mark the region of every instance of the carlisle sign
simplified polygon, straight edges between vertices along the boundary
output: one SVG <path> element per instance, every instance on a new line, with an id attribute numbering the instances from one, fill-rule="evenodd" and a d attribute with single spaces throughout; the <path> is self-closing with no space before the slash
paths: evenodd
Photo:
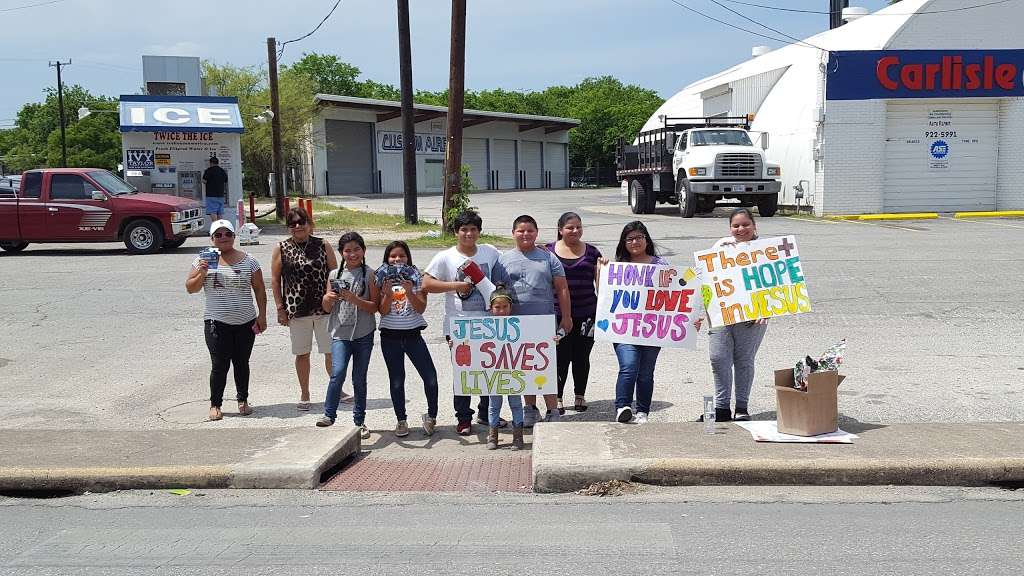
<path id="1" fill-rule="evenodd" d="M 839 51 L 830 54 L 827 76 L 826 97 L 830 100 L 853 100 L 915 98 L 1024 97 L 1024 50 L 892 50 L 877 51 Z"/>

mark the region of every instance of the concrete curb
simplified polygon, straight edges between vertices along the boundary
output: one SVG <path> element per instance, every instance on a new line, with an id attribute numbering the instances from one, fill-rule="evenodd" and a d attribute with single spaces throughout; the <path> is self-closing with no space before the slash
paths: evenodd
<path id="1" fill-rule="evenodd" d="M 7 430 L 0 437 L 0 469 L 0 491 L 44 491 L 99 492 L 130 489 L 196 488 L 311 489 L 319 487 L 322 474 L 360 451 L 361 445 L 357 427 L 336 426 L 325 430 L 311 427 L 267 429 L 218 429 L 169 431 Z"/>
<path id="2" fill-rule="evenodd" d="M 755 443 L 747 432 L 734 425 L 719 425 L 715 435 L 703 435 L 700 423 L 660 423 L 641 426 L 605 423 L 539 424 L 534 430 L 533 485 L 535 493 L 572 492 L 597 482 L 619 480 L 666 486 L 703 485 L 878 485 L 983 486 L 1001 483 L 1015 484 L 1024 482 L 1024 423 L 958 424 L 908 424 L 870 427 L 856 431 L 862 437 L 851 445 Z"/>

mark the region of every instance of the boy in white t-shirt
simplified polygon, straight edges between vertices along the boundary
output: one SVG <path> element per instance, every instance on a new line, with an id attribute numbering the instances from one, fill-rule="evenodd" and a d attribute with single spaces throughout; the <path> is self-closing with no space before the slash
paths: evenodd
<path id="1" fill-rule="evenodd" d="M 453 228 L 456 232 L 457 245 L 436 254 L 424 271 L 422 290 L 427 293 L 441 293 L 445 295 L 444 333 L 447 340 L 449 333 L 449 319 L 454 316 L 487 316 L 487 303 L 482 294 L 460 269 L 467 259 L 473 260 L 487 278 L 496 283 L 503 279 L 498 261 L 501 252 L 489 244 L 476 244 L 483 227 L 481 218 L 475 211 L 465 211 L 457 216 L 453 222 Z M 473 413 L 470 396 L 454 396 L 454 408 L 458 422 L 457 431 L 459 435 L 471 435 Z M 478 404 L 478 421 L 486 426 L 489 403 L 488 396 L 481 395 Z M 499 426 L 507 426 L 507 421 L 501 420 Z"/>

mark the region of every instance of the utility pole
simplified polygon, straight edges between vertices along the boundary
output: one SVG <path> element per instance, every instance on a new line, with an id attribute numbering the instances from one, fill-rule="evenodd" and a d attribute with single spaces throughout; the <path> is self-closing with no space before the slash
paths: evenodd
<path id="1" fill-rule="evenodd" d="M 830 0 L 830 29 L 834 29 L 843 25 L 842 13 L 843 9 L 849 7 L 849 0 Z"/>
<path id="2" fill-rule="evenodd" d="M 280 109 L 278 81 L 277 43 L 275 37 L 269 37 L 267 41 L 270 91 L 271 99 L 271 109 L 273 116 L 271 120 L 272 140 L 272 171 L 274 175 L 272 193 L 275 198 L 277 221 L 282 222 L 286 219 L 285 209 L 284 186 L 284 165 L 281 138 Z"/>
<path id="3" fill-rule="evenodd" d="M 61 137 L 61 168 L 67 167 L 66 127 L 65 115 L 63 97 L 63 92 L 61 71 L 62 67 L 71 64 L 71 60 L 64 62 L 58 60 L 55 62 L 49 62 L 49 67 L 56 67 L 57 77 L 59 116 Z"/>
<path id="4" fill-rule="evenodd" d="M 450 76 L 447 127 L 445 174 L 445 184 L 442 209 L 442 220 L 446 233 L 449 225 L 447 213 L 451 203 L 452 196 L 460 191 L 461 181 L 462 149 L 464 94 L 465 47 L 466 23 L 466 0 L 452 0 L 451 48 L 450 55 Z"/>
<path id="5" fill-rule="evenodd" d="M 400 75 L 403 145 L 403 176 L 404 188 L 403 192 L 405 219 L 406 223 L 415 224 L 418 219 L 415 144 L 411 53 L 409 0 L 397 0 L 400 61 Z"/>

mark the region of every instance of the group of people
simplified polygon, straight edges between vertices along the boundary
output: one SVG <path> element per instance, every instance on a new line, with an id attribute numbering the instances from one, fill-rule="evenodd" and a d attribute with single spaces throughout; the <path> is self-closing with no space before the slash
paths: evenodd
<path id="1" fill-rule="evenodd" d="M 597 287 L 601 267 L 608 262 L 598 248 L 583 241 L 583 219 L 573 211 L 562 214 L 557 223 L 557 241 L 538 246 L 539 223 L 529 215 L 518 216 L 511 226 L 516 248 L 501 252 L 491 245 L 477 243 L 484 225 L 476 211 L 465 211 L 452 222 L 457 244 L 436 254 L 423 270 L 416 267 L 408 243 L 396 240 L 387 245 L 380 268 L 367 265 L 365 240 L 355 231 L 341 235 L 336 249 L 313 233 L 313 221 L 303 208 L 291 208 L 286 217 L 290 237 L 276 245 L 272 254 L 271 287 L 278 323 L 288 327 L 300 393 L 297 410 L 310 411 L 309 383 L 313 340 L 324 357 L 329 380 L 323 415 L 315 424 L 323 428 L 335 424 L 339 403 L 353 403 L 353 421 L 364 439 L 370 436 L 365 424 L 368 369 L 378 329 L 396 421 L 395 436 L 408 436 L 405 357 L 409 359 L 422 381 L 428 412 L 422 415 L 422 431 L 429 436 L 436 430 L 438 414 L 438 373 L 422 333 L 428 327 L 424 315 L 429 294 L 444 295 L 443 333 L 450 346 L 449 319 L 458 316 L 509 315 L 553 315 L 557 324 L 557 393 L 543 395 L 543 417 L 536 396 L 509 396 L 514 450 L 523 447 L 522 430 L 540 421 L 557 422 L 567 409 L 562 397 L 571 372 L 573 383 L 572 410 L 585 411 L 597 305 Z M 239 415 L 253 413 L 248 401 L 249 359 L 256 335 L 267 328 L 267 295 L 260 263 L 234 246 L 234 225 L 219 219 L 210 226 L 211 244 L 220 252 L 215 271 L 205 258 L 195 258 L 185 285 L 189 293 L 205 291 L 205 336 L 211 359 L 209 420 L 220 420 L 228 367 L 233 366 Z M 716 421 L 749 420 L 748 399 L 754 375 L 754 359 L 767 328 L 764 320 L 710 328 L 710 356 L 714 376 Z M 646 424 L 651 408 L 659 347 L 616 343 L 614 347 L 619 367 L 615 391 L 615 421 Z M 500 416 L 503 396 L 480 396 L 474 413 L 471 396 L 453 396 L 458 435 L 472 435 L 473 420 L 489 428 L 488 448 L 497 448 L 498 430 L 510 424 Z M 669 263 L 658 255 L 654 241 L 642 221 L 625 224 L 615 250 L 615 261 L 660 265 Z M 729 216 L 730 235 L 716 242 L 714 247 L 757 239 L 754 215 L 742 207 Z M 486 298 L 466 272 L 470 260 L 496 288 Z M 352 395 L 343 391 L 350 364 Z M 699 331 L 705 318 L 693 322 Z"/>

